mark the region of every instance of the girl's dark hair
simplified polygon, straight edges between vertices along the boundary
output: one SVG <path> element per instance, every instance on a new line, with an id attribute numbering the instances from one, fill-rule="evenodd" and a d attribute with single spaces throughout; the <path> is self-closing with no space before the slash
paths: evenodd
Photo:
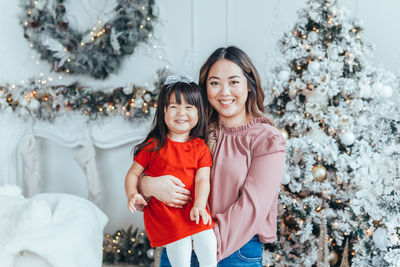
<path id="1" fill-rule="evenodd" d="M 135 146 L 133 150 L 135 157 L 144 147 L 156 141 L 156 147 L 152 151 L 159 151 L 165 144 L 167 139 L 168 129 L 165 120 L 165 111 L 170 103 L 170 96 L 175 92 L 176 103 L 181 104 L 183 96 L 187 103 L 196 107 L 198 111 L 199 118 L 195 127 L 190 132 L 190 139 L 198 138 L 206 139 L 207 122 L 207 118 L 205 114 L 205 109 L 200 87 L 195 83 L 176 82 L 176 83 L 165 85 L 162 88 L 158 97 L 157 106 L 151 129 L 149 133 L 143 142 Z M 150 139 L 153 139 L 150 143 Z"/>
<path id="2" fill-rule="evenodd" d="M 205 99 L 206 107 L 206 111 L 210 124 L 216 123 L 218 120 L 218 114 L 207 100 L 207 80 L 208 74 L 212 66 L 220 59 L 225 59 L 233 62 L 241 68 L 247 80 L 249 91 L 248 97 L 246 103 L 246 111 L 252 118 L 263 117 L 264 107 L 263 103 L 264 101 L 264 92 L 261 85 L 260 77 L 254 65 L 246 53 L 240 49 L 234 46 L 230 46 L 228 47 L 222 47 L 215 50 L 206 61 L 201 68 L 199 76 L 199 85 L 202 90 L 203 99 Z"/>

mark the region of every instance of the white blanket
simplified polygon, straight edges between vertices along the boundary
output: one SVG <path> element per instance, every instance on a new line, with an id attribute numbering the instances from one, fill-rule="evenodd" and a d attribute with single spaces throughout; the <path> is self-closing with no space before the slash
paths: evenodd
<path id="1" fill-rule="evenodd" d="M 103 229 L 108 220 L 105 214 L 90 201 L 73 195 L 53 193 L 38 194 L 29 199 L 22 197 L 18 188 L 14 186 L 1 186 L 0 191 L 0 267 L 14 267 L 16 258 L 20 256 L 20 251 L 31 251 L 46 260 L 54 267 L 100 267 L 102 262 Z"/>

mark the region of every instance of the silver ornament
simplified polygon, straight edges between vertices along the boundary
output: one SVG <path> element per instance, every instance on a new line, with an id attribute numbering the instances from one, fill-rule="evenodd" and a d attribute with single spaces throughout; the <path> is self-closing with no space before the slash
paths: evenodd
<path id="1" fill-rule="evenodd" d="M 149 259 L 154 259 L 155 250 L 152 248 L 151 248 L 147 250 L 146 254 Z"/>
<path id="2" fill-rule="evenodd" d="M 341 143 L 346 146 L 349 146 L 353 144 L 355 140 L 355 135 L 351 132 L 347 132 L 343 134 L 340 139 Z"/>

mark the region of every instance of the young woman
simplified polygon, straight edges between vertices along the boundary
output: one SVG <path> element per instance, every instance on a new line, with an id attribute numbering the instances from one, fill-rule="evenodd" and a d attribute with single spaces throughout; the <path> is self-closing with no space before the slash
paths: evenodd
<path id="1" fill-rule="evenodd" d="M 217 266 L 216 239 L 212 229 L 214 224 L 206 207 L 210 188 L 210 169 L 212 162 L 210 151 L 204 141 L 206 133 L 207 122 L 200 88 L 188 76 L 168 76 L 159 96 L 152 129 L 144 141 L 136 146 L 134 161 L 126 176 L 125 183 L 125 188 L 128 199 L 128 208 L 133 213 L 135 209 L 135 204 L 141 204 L 146 206 L 144 210 L 144 218 L 145 228 L 152 247 L 166 246 L 168 257 L 174 267 L 189 267 L 192 251 L 192 243 L 197 256 L 202 266 Z M 138 193 L 137 186 L 138 178 L 144 172 L 149 175 L 156 176 L 168 174 L 177 176 L 186 187 L 194 196 L 194 201 L 190 201 L 183 209 L 171 208 L 154 198 L 147 203 L 142 195 Z"/>
<path id="2" fill-rule="evenodd" d="M 285 155 L 285 141 L 279 130 L 273 127 L 270 121 L 264 117 L 264 94 L 262 89 L 258 72 L 245 52 L 234 46 L 219 48 L 212 53 L 200 70 L 199 81 L 206 104 L 206 111 L 209 119 L 208 144 L 213 155 L 213 164 L 211 172 L 211 188 L 209 200 L 210 211 L 215 222 L 214 232 L 216 236 L 218 245 L 218 266 L 262 266 L 263 243 L 269 243 L 276 240 L 278 194 L 284 169 Z M 171 207 L 184 207 L 190 197 L 190 193 L 186 190 L 176 177 L 172 175 L 167 175 L 156 177 L 144 176 L 140 183 L 144 194 L 158 199 Z M 164 249 L 160 266 L 170 266 Z M 198 266 L 195 257 L 192 266 Z"/>

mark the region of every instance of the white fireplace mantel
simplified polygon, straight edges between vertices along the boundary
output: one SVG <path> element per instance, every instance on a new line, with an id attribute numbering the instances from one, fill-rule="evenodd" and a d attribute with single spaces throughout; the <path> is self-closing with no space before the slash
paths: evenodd
<path id="1" fill-rule="evenodd" d="M 148 131 L 151 123 L 150 119 L 145 119 L 141 122 L 131 122 L 119 116 L 108 117 L 100 120 L 87 120 L 87 117 L 77 114 L 69 114 L 58 118 L 53 122 L 43 121 L 34 119 L 24 120 L 17 117 L 13 114 L 1 112 L 0 115 L 0 125 L 1 129 L 0 134 L 0 184 L 15 184 L 23 187 L 22 167 L 20 162 L 19 145 L 31 136 L 42 138 L 53 142 L 64 147 L 73 148 L 86 145 L 90 141 L 96 148 L 107 149 L 117 147 L 130 143 L 134 143 L 143 139 Z"/>

